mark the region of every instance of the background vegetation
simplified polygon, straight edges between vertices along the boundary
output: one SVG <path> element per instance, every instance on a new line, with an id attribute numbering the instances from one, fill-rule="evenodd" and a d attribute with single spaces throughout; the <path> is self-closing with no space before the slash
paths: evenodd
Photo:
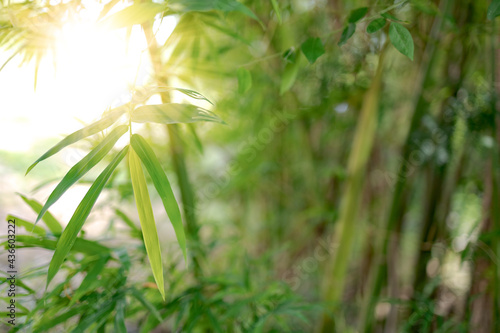
<path id="1" fill-rule="evenodd" d="M 327 1 L 287 1 L 179 0 L 164 2 L 137 1 L 121 11 L 111 11 L 120 1 L 103 2 L 99 24 L 110 29 L 140 27 L 145 36 L 153 70 L 147 86 L 131 86 L 132 102 L 103 114 L 104 122 L 115 112 L 116 119 L 106 126 L 101 122 L 77 138 L 82 148 L 101 154 L 99 159 L 79 165 L 89 169 L 101 159 L 110 166 L 98 177 L 69 174 L 55 181 L 39 175 L 41 187 L 69 186 L 77 182 L 92 186 L 71 221 L 59 221 L 49 212 L 39 214 L 48 199 L 21 194 L 26 213 L 18 221 L 17 248 L 49 249 L 54 257 L 20 273 L 17 292 L 19 322 L 10 331 L 43 332 L 437 332 L 494 332 L 500 330 L 500 241 L 500 151 L 498 34 L 495 17 L 500 14 L 500 1 Z M 46 27 L 60 24 L 83 9 L 82 1 L 52 2 L 40 1 L 4 2 L 0 10 L 0 42 L 6 52 L 37 64 L 50 50 L 50 30 L 26 23 L 42 20 Z M 191 102 L 215 113 L 194 107 L 147 108 L 150 96 L 160 96 L 162 105 L 171 105 L 172 89 L 165 87 L 183 87 Z M 96 205 L 86 224 L 106 209 L 106 229 L 96 238 L 80 230 L 101 190 L 106 194 Z M 165 44 L 156 42 L 153 21 L 172 15 L 179 20 Z M 128 130 L 143 137 L 132 135 L 130 147 L 101 149 L 106 140 Z M 168 221 L 185 225 L 173 234 Z M 175 199 L 165 187 L 165 173 L 171 184 Z M 184 231 L 187 242 L 187 261 L 182 253 Z M 183 221 L 174 216 L 178 201 Z M 17 167 L 24 173 L 32 161 Z M 36 152 L 37 157 L 47 150 L 48 146 Z M 148 123 L 139 128 L 133 122 Z M 45 160 L 26 177 L 32 176 Z"/>

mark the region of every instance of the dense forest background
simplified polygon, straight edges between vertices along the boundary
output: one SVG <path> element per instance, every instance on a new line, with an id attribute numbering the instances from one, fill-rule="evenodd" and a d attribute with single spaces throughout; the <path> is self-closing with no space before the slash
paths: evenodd
<path id="1" fill-rule="evenodd" d="M 2 305 L 4 331 L 34 332 L 497 332 L 500 328 L 500 129 L 498 21 L 500 1 L 445 0 L 375 1 L 294 0 L 246 1 L 225 0 L 119 1 L 3 1 L 0 10 L 0 44 L 4 61 L 0 75 L 16 62 L 32 67 L 33 78 L 24 84 L 43 91 L 42 64 L 54 62 L 57 71 L 54 31 L 65 30 L 65 23 L 86 20 L 102 29 L 120 30 L 125 41 L 139 33 L 148 73 L 129 83 L 129 100 L 110 94 L 108 105 L 82 127 L 116 113 L 120 126 L 100 128 L 70 143 L 82 154 L 68 166 L 62 149 L 24 176 L 30 164 L 72 131 L 44 134 L 46 139 L 26 150 L 0 152 L 3 173 L 2 218 L 17 220 L 16 247 L 18 260 L 16 325 L 9 328 L 8 313 Z M 73 180 L 79 191 L 68 216 L 65 205 L 57 202 L 47 213 L 39 213 L 70 167 L 122 129 L 130 132 L 130 142 L 102 153 L 98 169 Z M 154 258 L 151 224 L 145 229 L 149 206 L 154 212 L 161 256 Z M 153 170 L 165 172 L 175 197 L 163 195 Z M 72 245 L 63 242 L 69 219 L 86 224 L 75 231 Z M 86 217 L 78 202 L 88 204 L 102 179 L 100 198 Z M 2 273 L 7 273 L 7 226 L 3 234 Z M 148 163 L 138 148 L 150 147 L 160 163 Z M 168 105 L 174 102 L 196 105 L 171 109 L 147 109 L 148 105 Z M 93 97 L 76 89 L 70 107 Z M 172 32 L 163 39 L 157 35 L 159 25 L 170 22 Z M 183 239 L 177 223 L 184 225 L 188 259 L 183 259 Z M 141 164 L 134 150 L 142 162 L 147 188 L 135 175 Z M 2 279 L 2 301 L 8 302 L 8 281 Z M 106 55 L 97 48 L 95 58 L 84 60 L 91 64 Z M 139 110 L 162 111 L 154 117 L 138 114 Z M 179 203 L 182 220 L 170 214 Z M 2 109 L 2 113 L 16 113 L 16 108 Z M 93 5 L 96 15 L 88 14 Z"/>

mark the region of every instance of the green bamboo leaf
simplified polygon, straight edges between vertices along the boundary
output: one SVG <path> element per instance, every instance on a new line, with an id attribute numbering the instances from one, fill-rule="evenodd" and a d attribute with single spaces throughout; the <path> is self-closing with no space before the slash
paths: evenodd
<path id="1" fill-rule="evenodd" d="M 271 0 L 272 6 L 275 12 L 278 19 L 278 21 L 281 25 L 282 21 L 281 15 L 280 11 L 279 6 L 277 2 L 277 0 Z"/>
<path id="2" fill-rule="evenodd" d="M 113 147 L 118 139 L 128 130 L 128 126 L 124 125 L 121 125 L 117 127 L 100 143 L 88 154 L 80 161 L 72 167 L 53 191 L 50 195 L 35 221 L 35 224 L 43 217 L 48 208 L 52 205 L 76 182 L 106 156 Z"/>
<path id="3" fill-rule="evenodd" d="M 200 153 L 203 153 L 204 149 L 203 150 L 203 145 L 199 137 L 193 124 L 187 124 L 187 127 L 191 136 L 192 139 L 196 147 Z"/>
<path id="4" fill-rule="evenodd" d="M 409 59 L 413 61 L 414 47 L 413 40 L 411 34 L 405 27 L 398 23 L 392 22 L 389 28 L 389 37 L 391 42 L 398 51 L 409 58 Z"/>
<path id="5" fill-rule="evenodd" d="M 128 151 L 129 146 L 127 146 L 117 154 L 113 160 L 103 171 L 98 177 L 86 194 L 78 206 L 58 241 L 56 249 L 49 266 L 46 287 L 47 287 L 59 269 L 67 255 L 73 246 L 82 227 L 98 197 L 112 173 Z"/>
<path id="6" fill-rule="evenodd" d="M 368 11 L 368 8 L 366 7 L 362 7 L 360 8 L 359 8 L 352 10 L 348 19 L 348 22 L 351 23 L 355 23 L 365 16 Z"/>
<path id="7" fill-rule="evenodd" d="M 140 303 L 144 305 L 144 307 L 148 309 L 151 314 L 161 323 L 163 319 L 161 315 L 153 304 L 147 300 L 141 292 L 135 288 L 132 287 L 130 290 L 131 291 L 131 295 L 137 299 Z"/>
<path id="8" fill-rule="evenodd" d="M 341 37 L 338 43 L 338 45 L 339 47 L 343 45 L 351 38 L 354 33 L 356 28 L 356 24 L 354 23 L 349 23 L 344 29 L 342 33 Z"/>
<path id="9" fill-rule="evenodd" d="M 26 248 L 36 247 L 43 248 L 51 250 L 56 250 L 57 240 L 55 240 L 25 235 L 16 235 L 16 241 L 18 245 L 15 247 L 28 247 Z M 80 238 L 77 238 L 71 252 L 77 252 L 92 255 L 105 253 L 110 251 L 110 249 L 96 242 Z M 0 245 L 4 246 L 8 244 L 7 242 L 4 242 Z"/>
<path id="10" fill-rule="evenodd" d="M 155 281 L 161 294 L 163 299 L 165 299 L 164 283 L 163 276 L 163 267 L 161 257 L 161 251 L 152 208 L 145 178 L 139 157 L 137 155 L 134 149 L 130 149 L 129 156 L 129 165 L 135 199 L 144 239 L 146 249 Z"/>
<path id="11" fill-rule="evenodd" d="M 157 86 L 159 87 L 145 87 L 145 92 L 147 93 L 143 96 L 140 96 L 143 101 L 146 101 L 150 97 L 155 94 L 165 92 L 169 92 L 173 90 L 179 91 L 180 92 L 194 99 L 207 101 L 209 103 L 213 105 L 213 103 L 200 93 L 190 89 L 173 87 Z"/>
<path id="12" fill-rule="evenodd" d="M 97 280 L 98 275 L 101 273 L 110 257 L 108 254 L 106 254 L 99 257 L 93 264 L 92 268 L 90 269 L 78 288 L 74 293 L 71 299 L 69 306 L 70 307 L 76 303 L 85 293 L 91 289 L 93 285 Z"/>
<path id="13" fill-rule="evenodd" d="M 320 38 L 311 38 L 313 37 L 309 38 L 301 45 L 301 49 L 304 54 L 308 60 L 310 64 L 313 64 L 319 57 L 325 53 L 325 50 L 322 42 Z"/>
<path id="14" fill-rule="evenodd" d="M 489 6 L 487 12 L 487 18 L 488 20 L 492 20 L 496 18 L 496 17 L 500 15 L 500 0 L 492 0 L 492 1 Z"/>
<path id="15" fill-rule="evenodd" d="M 34 162 L 27 170 L 26 175 L 40 162 L 50 157 L 69 145 L 102 131 L 110 126 L 118 120 L 127 110 L 127 106 L 123 105 L 108 112 L 104 114 L 100 120 L 89 125 L 71 134 L 58 143 L 50 149 Z"/>
<path id="16" fill-rule="evenodd" d="M 287 52 L 284 56 L 287 61 L 288 61 L 283 72 L 280 85 L 280 95 L 282 95 L 290 89 L 293 85 L 296 79 L 300 66 L 300 54 L 293 51 Z"/>
<path id="17" fill-rule="evenodd" d="M 381 29 L 385 26 L 386 22 L 386 19 L 382 18 L 379 18 L 374 20 L 369 23 L 366 29 L 367 33 L 373 33 Z"/>
<path id="18" fill-rule="evenodd" d="M 16 227 L 21 226 L 19 227 L 23 227 L 28 231 L 43 237 L 44 236 L 46 235 L 46 230 L 39 226 L 35 226 L 34 223 L 30 222 L 13 215 L 8 215 L 6 219 L 6 221 L 13 220 L 15 220 Z"/>
<path id="19" fill-rule="evenodd" d="M 75 307 L 64 313 L 60 315 L 55 317 L 47 318 L 49 320 L 41 320 L 33 329 L 32 333 L 40 333 L 47 332 L 54 327 L 67 321 L 71 318 L 79 314 L 88 309 L 87 305 Z"/>
<path id="20" fill-rule="evenodd" d="M 252 84 L 252 78 L 251 74 L 247 69 L 239 67 L 237 71 L 238 85 L 238 91 L 241 95 L 245 93 L 251 88 Z"/>
<path id="21" fill-rule="evenodd" d="M 51 213 L 47 211 L 44 215 L 42 219 L 51 232 L 55 235 L 57 235 L 61 234 L 63 229 L 61 224 Z M 37 201 L 33 199 L 29 199 L 23 195 L 22 194 L 18 194 L 22 199 L 25 203 L 26 203 L 32 208 L 35 213 L 39 214 L 42 209 L 43 206 Z"/>
<path id="22" fill-rule="evenodd" d="M 88 332 L 89 327 L 95 323 L 99 323 L 107 318 L 114 309 L 116 305 L 117 299 L 119 297 L 124 297 L 119 294 L 115 294 L 111 300 L 105 302 L 98 307 L 96 311 L 90 314 L 78 323 L 77 327 L 72 330 L 71 333 L 83 333 Z"/>
<path id="23" fill-rule="evenodd" d="M 186 240 L 180 210 L 173 192 L 168 179 L 165 174 L 154 152 L 144 138 L 137 134 L 134 134 L 131 139 L 131 144 L 134 150 L 142 161 L 148 172 L 158 193 L 160 196 L 166 211 L 173 226 L 179 246 L 180 246 L 187 265 Z"/>
<path id="24" fill-rule="evenodd" d="M 204 24 L 215 29 L 216 30 L 233 38 L 249 46 L 251 46 L 251 42 L 250 41 L 239 34 L 234 30 L 218 24 L 216 22 L 218 21 L 214 20 L 214 17 L 209 16 L 201 18 L 201 19 Z M 193 41 L 193 53 L 197 47 L 198 48 L 199 48 L 199 38 Z M 198 45 L 194 44 L 195 42 L 198 43 Z M 197 55 L 192 57 L 197 58 Z M 199 49 L 197 52 L 199 53 Z"/>
<path id="25" fill-rule="evenodd" d="M 216 10 L 224 12 L 231 12 L 235 11 L 240 12 L 251 18 L 256 20 L 262 24 L 256 15 L 247 7 L 241 3 L 237 1 L 233 0 L 173 0 L 169 2 L 169 6 L 174 10 L 187 11 L 207 11 Z"/>
<path id="26" fill-rule="evenodd" d="M 116 314 L 114 322 L 114 332 L 121 333 L 127 333 L 127 329 L 125 323 L 125 315 L 126 299 L 122 298 L 117 302 L 116 307 Z"/>
<path id="27" fill-rule="evenodd" d="M 168 104 L 152 105 L 145 105 L 137 108 L 132 112 L 131 121 L 139 123 L 152 122 L 165 124 L 182 123 L 189 123 L 201 121 L 214 122 L 225 124 L 225 122 L 212 112 L 203 108 L 194 105 L 188 104 L 166 103 Z"/>
<path id="28" fill-rule="evenodd" d="M 139 233 L 141 233 L 141 231 L 135 224 L 124 212 L 117 208 L 115 208 L 115 212 L 122 220 L 124 222 L 132 229 L 132 231 Z"/>
<path id="29" fill-rule="evenodd" d="M 120 11 L 109 16 L 99 23 L 99 26 L 106 29 L 115 29 L 133 26 L 133 25 L 137 24 L 141 24 L 147 21 L 153 20 L 157 14 L 163 12 L 168 8 L 164 4 L 160 4 L 151 2 L 135 3 L 124 9 Z"/>

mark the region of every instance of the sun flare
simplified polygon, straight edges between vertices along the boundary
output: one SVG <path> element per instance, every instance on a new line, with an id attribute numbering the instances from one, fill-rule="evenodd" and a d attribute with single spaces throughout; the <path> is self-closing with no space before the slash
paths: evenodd
<path id="1" fill-rule="evenodd" d="M 149 72 L 149 59 L 146 52 L 147 45 L 139 27 L 134 27 L 128 39 L 125 29 L 115 30 L 107 30 L 98 26 L 95 21 L 87 20 L 75 20 L 65 23 L 56 36 L 56 51 L 54 56 L 55 78 L 52 90 L 59 96 L 63 96 L 62 104 L 67 105 L 75 101 L 79 102 L 79 110 L 73 115 L 90 120 L 102 113 L 102 108 L 118 102 L 122 95 L 127 93 L 130 87 L 147 79 Z"/>
<path id="2" fill-rule="evenodd" d="M 1 144 L 0 149 L 11 150 L 28 150 L 39 137 L 44 137 L 49 130 L 54 136 L 78 129 L 84 123 L 88 123 L 99 117 L 106 109 L 126 102 L 130 95 L 130 90 L 133 86 L 145 84 L 151 81 L 151 65 L 146 40 L 140 26 L 135 24 L 129 32 L 125 29 L 107 29 L 99 23 L 99 18 L 104 4 L 91 0 L 83 2 L 85 9 L 77 14 L 69 15 L 57 28 L 51 29 L 52 45 L 39 64 L 35 92 L 33 88 L 35 66 L 33 61 L 27 66 L 16 68 L 14 61 L 3 69 L 0 75 L 0 87 L 6 87 L 13 91 L 12 96 L 7 96 L 4 102 L 5 108 L 16 111 L 2 116 L 2 122 L 20 122 L 27 133 L 14 144 Z M 176 19 L 171 17 L 155 21 L 156 37 L 165 40 L 175 27 Z M 118 3 L 108 15 L 125 8 L 128 4 Z M 8 131 L 5 136 L 14 135 Z"/>

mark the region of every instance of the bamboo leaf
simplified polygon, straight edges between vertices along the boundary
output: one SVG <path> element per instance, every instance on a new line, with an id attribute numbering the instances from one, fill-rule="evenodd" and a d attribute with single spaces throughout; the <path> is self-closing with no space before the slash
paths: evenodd
<path id="1" fill-rule="evenodd" d="M 121 298 L 117 303 L 116 308 L 116 314 L 114 324 L 114 332 L 121 333 L 127 333 L 127 329 L 125 323 L 125 314 L 126 300 L 125 298 Z"/>
<path id="2" fill-rule="evenodd" d="M 131 291 L 131 295 L 134 297 L 149 310 L 152 315 L 161 323 L 163 319 L 161 315 L 153 304 L 147 300 L 141 292 L 135 288 L 131 288 L 130 291 Z"/>
<path id="3" fill-rule="evenodd" d="M 405 27 L 398 23 L 392 22 L 389 28 L 389 37 L 391 42 L 398 51 L 409 58 L 409 59 L 413 61 L 414 49 L 414 45 L 413 40 L 411 34 Z"/>
<path id="4" fill-rule="evenodd" d="M 86 194 L 78 206 L 69 222 L 58 241 L 56 249 L 49 266 L 46 287 L 47 287 L 59 269 L 67 255 L 73 246 L 82 227 L 104 186 L 115 169 L 127 152 L 129 147 L 127 146 L 119 152 L 111 162 L 98 177 Z"/>
<path id="5" fill-rule="evenodd" d="M 89 290 L 90 290 L 92 286 L 97 280 L 98 275 L 101 273 L 110 257 L 107 253 L 106 255 L 101 255 L 94 263 L 91 269 L 90 269 L 78 288 L 75 292 L 72 297 L 69 305 L 70 307 L 78 301 L 79 301 L 82 296 Z"/>
<path id="6" fill-rule="evenodd" d="M 368 11 L 368 8 L 366 7 L 362 7 L 360 8 L 359 8 L 352 10 L 348 19 L 348 22 L 351 23 L 355 23 L 365 16 Z"/>
<path id="7" fill-rule="evenodd" d="M 343 45 L 351 38 L 355 31 L 356 27 L 355 23 L 349 23 L 344 29 L 342 33 L 341 37 L 338 43 L 338 45 L 339 47 Z"/>
<path id="8" fill-rule="evenodd" d="M 116 4 L 120 2 L 120 0 L 111 0 L 110 2 L 106 3 L 103 7 L 103 8 L 100 13 L 98 19 L 98 21 L 102 19 L 102 18 L 106 16 L 106 15 Z"/>
<path id="9" fill-rule="evenodd" d="M 320 38 L 312 38 L 312 37 L 308 39 L 301 45 L 301 49 L 304 54 L 308 60 L 310 64 L 313 64 L 319 57 L 325 53 L 325 50 L 322 42 Z"/>
<path id="10" fill-rule="evenodd" d="M 233 0 L 173 0 L 169 2 L 169 4 L 173 10 L 190 11 L 207 11 L 216 10 L 226 12 L 230 12 L 235 11 L 240 12 L 256 20 L 260 23 L 260 21 L 256 15 L 247 7 L 241 3 L 237 1 Z"/>
<path id="11" fill-rule="evenodd" d="M 68 311 L 58 316 L 50 318 L 50 320 L 43 320 L 38 323 L 33 329 L 32 333 L 40 333 L 47 332 L 54 327 L 62 323 L 67 322 L 71 318 L 81 313 L 87 309 L 87 305 L 83 305 L 69 309 Z"/>
<path id="12" fill-rule="evenodd" d="M 83 319 L 79 322 L 77 327 L 70 332 L 73 333 L 83 333 L 88 332 L 88 328 L 95 323 L 100 323 L 100 321 L 106 318 L 114 309 L 116 305 L 117 300 L 115 299 L 118 297 L 124 297 L 119 294 L 115 294 L 112 299 L 99 306 L 95 312 L 90 314 Z"/>
<path id="13" fill-rule="evenodd" d="M 6 221 L 13 220 L 15 220 L 16 227 L 19 226 L 24 227 L 27 231 L 31 232 L 40 236 L 45 236 L 46 234 L 46 230 L 39 226 L 36 226 L 32 223 L 13 215 L 8 215 L 6 219 Z"/>
<path id="14" fill-rule="evenodd" d="M 213 103 L 200 93 L 193 90 L 188 89 L 184 88 L 170 87 L 159 86 L 157 87 L 146 87 L 146 94 L 145 96 L 141 96 L 144 101 L 146 101 L 150 97 L 155 94 L 164 92 L 168 92 L 174 90 L 178 91 L 194 99 L 207 101 L 209 103 L 213 105 Z"/>
<path id="15" fill-rule="evenodd" d="M 36 247 L 43 248 L 51 250 L 56 250 L 57 240 L 42 238 L 33 236 L 23 235 L 16 235 L 16 240 L 19 245 L 15 247 L 24 247 Z M 78 252 L 92 255 L 105 253 L 110 251 L 108 247 L 103 246 L 98 243 L 81 238 L 77 238 L 73 247 L 71 250 L 73 252 Z M 9 243 L 4 242 L 0 245 L 5 245 Z"/>
<path id="16" fill-rule="evenodd" d="M 251 74 L 247 69 L 243 68 L 239 68 L 237 71 L 238 85 L 238 91 L 241 95 L 245 93 L 251 88 L 252 84 L 252 78 Z"/>
<path id="17" fill-rule="evenodd" d="M 145 178 L 139 158 L 133 148 L 129 153 L 129 165 L 135 199 L 146 249 L 155 281 L 161 294 L 163 299 L 165 299 L 163 272 L 163 267 L 161 257 L 161 251 L 152 208 Z"/>
<path id="18" fill-rule="evenodd" d="M 500 15 L 500 0 L 492 0 L 492 1 L 489 6 L 487 12 L 487 18 L 488 20 L 492 20 L 496 18 L 496 17 Z"/>
<path id="19" fill-rule="evenodd" d="M 109 16 L 99 23 L 101 27 L 109 29 L 115 29 L 133 26 L 133 25 L 137 24 L 141 24 L 147 21 L 153 20 L 157 14 L 163 12 L 168 8 L 164 4 L 160 4 L 152 2 L 148 2 L 146 3 L 135 3 L 128 7 L 120 11 Z"/>
<path id="20" fill-rule="evenodd" d="M 69 145 L 102 131 L 110 126 L 118 120 L 120 116 L 124 114 L 127 109 L 126 105 L 123 105 L 108 112 L 98 121 L 83 128 L 71 134 L 58 143 L 50 149 L 34 162 L 27 170 L 26 175 L 40 162 L 50 157 Z"/>
<path id="21" fill-rule="evenodd" d="M 286 92 L 292 87 L 295 82 L 300 66 L 300 54 L 297 54 L 291 50 L 289 54 L 285 55 L 285 59 L 290 60 L 286 65 L 284 71 L 282 75 L 280 87 L 280 95 L 282 95 Z"/>
<path id="22" fill-rule="evenodd" d="M 194 105 L 188 104 L 167 103 L 167 104 L 141 106 L 133 110 L 131 118 L 133 122 L 141 123 L 150 122 L 166 124 L 181 123 L 189 123 L 201 121 L 214 122 L 225 124 L 225 122 L 212 112 L 203 108 Z"/>
<path id="23" fill-rule="evenodd" d="M 117 208 L 116 207 L 115 212 L 122 220 L 124 222 L 135 232 L 141 233 L 141 231 L 134 223 L 124 212 Z"/>
<path id="24" fill-rule="evenodd" d="M 274 10 L 278 19 L 278 21 L 281 25 L 282 21 L 281 15 L 280 11 L 279 6 L 277 2 L 277 0 L 271 0 L 271 3 Z"/>
<path id="25" fill-rule="evenodd" d="M 107 137 L 79 162 L 72 167 L 53 191 L 50 195 L 40 212 L 35 222 L 35 224 L 43 217 L 48 208 L 52 205 L 76 182 L 106 156 L 115 144 L 118 139 L 128 130 L 128 126 L 122 125 L 115 128 Z"/>
<path id="26" fill-rule="evenodd" d="M 367 33 L 373 33 L 381 29 L 385 26 L 386 22 L 386 19 L 382 18 L 379 18 L 374 20 L 369 23 L 366 29 Z"/>
<path id="27" fill-rule="evenodd" d="M 57 235 L 61 234 L 62 230 L 63 230 L 61 224 L 51 213 L 47 211 L 44 215 L 42 219 L 49 229 L 53 234 Z M 18 194 L 22 199 L 22 200 L 30 206 L 35 212 L 35 213 L 39 214 L 42 209 L 43 206 L 37 201 L 33 199 L 29 199 L 23 195 L 19 194 Z"/>
<path id="28" fill-rule="evenodd" d="M 154 152 L 144 138 L 137 134 L 134 134 L 131 139 L 131 144 L 134 150 L 142 161 L 152 179 L 154 185 L 161 198 L 165 209 L 173 226 L 179 246 L 180 246 L 187 265 L 186 240 L 180 210 L 173 192 L 168 179 L 163 170 Z"/>

